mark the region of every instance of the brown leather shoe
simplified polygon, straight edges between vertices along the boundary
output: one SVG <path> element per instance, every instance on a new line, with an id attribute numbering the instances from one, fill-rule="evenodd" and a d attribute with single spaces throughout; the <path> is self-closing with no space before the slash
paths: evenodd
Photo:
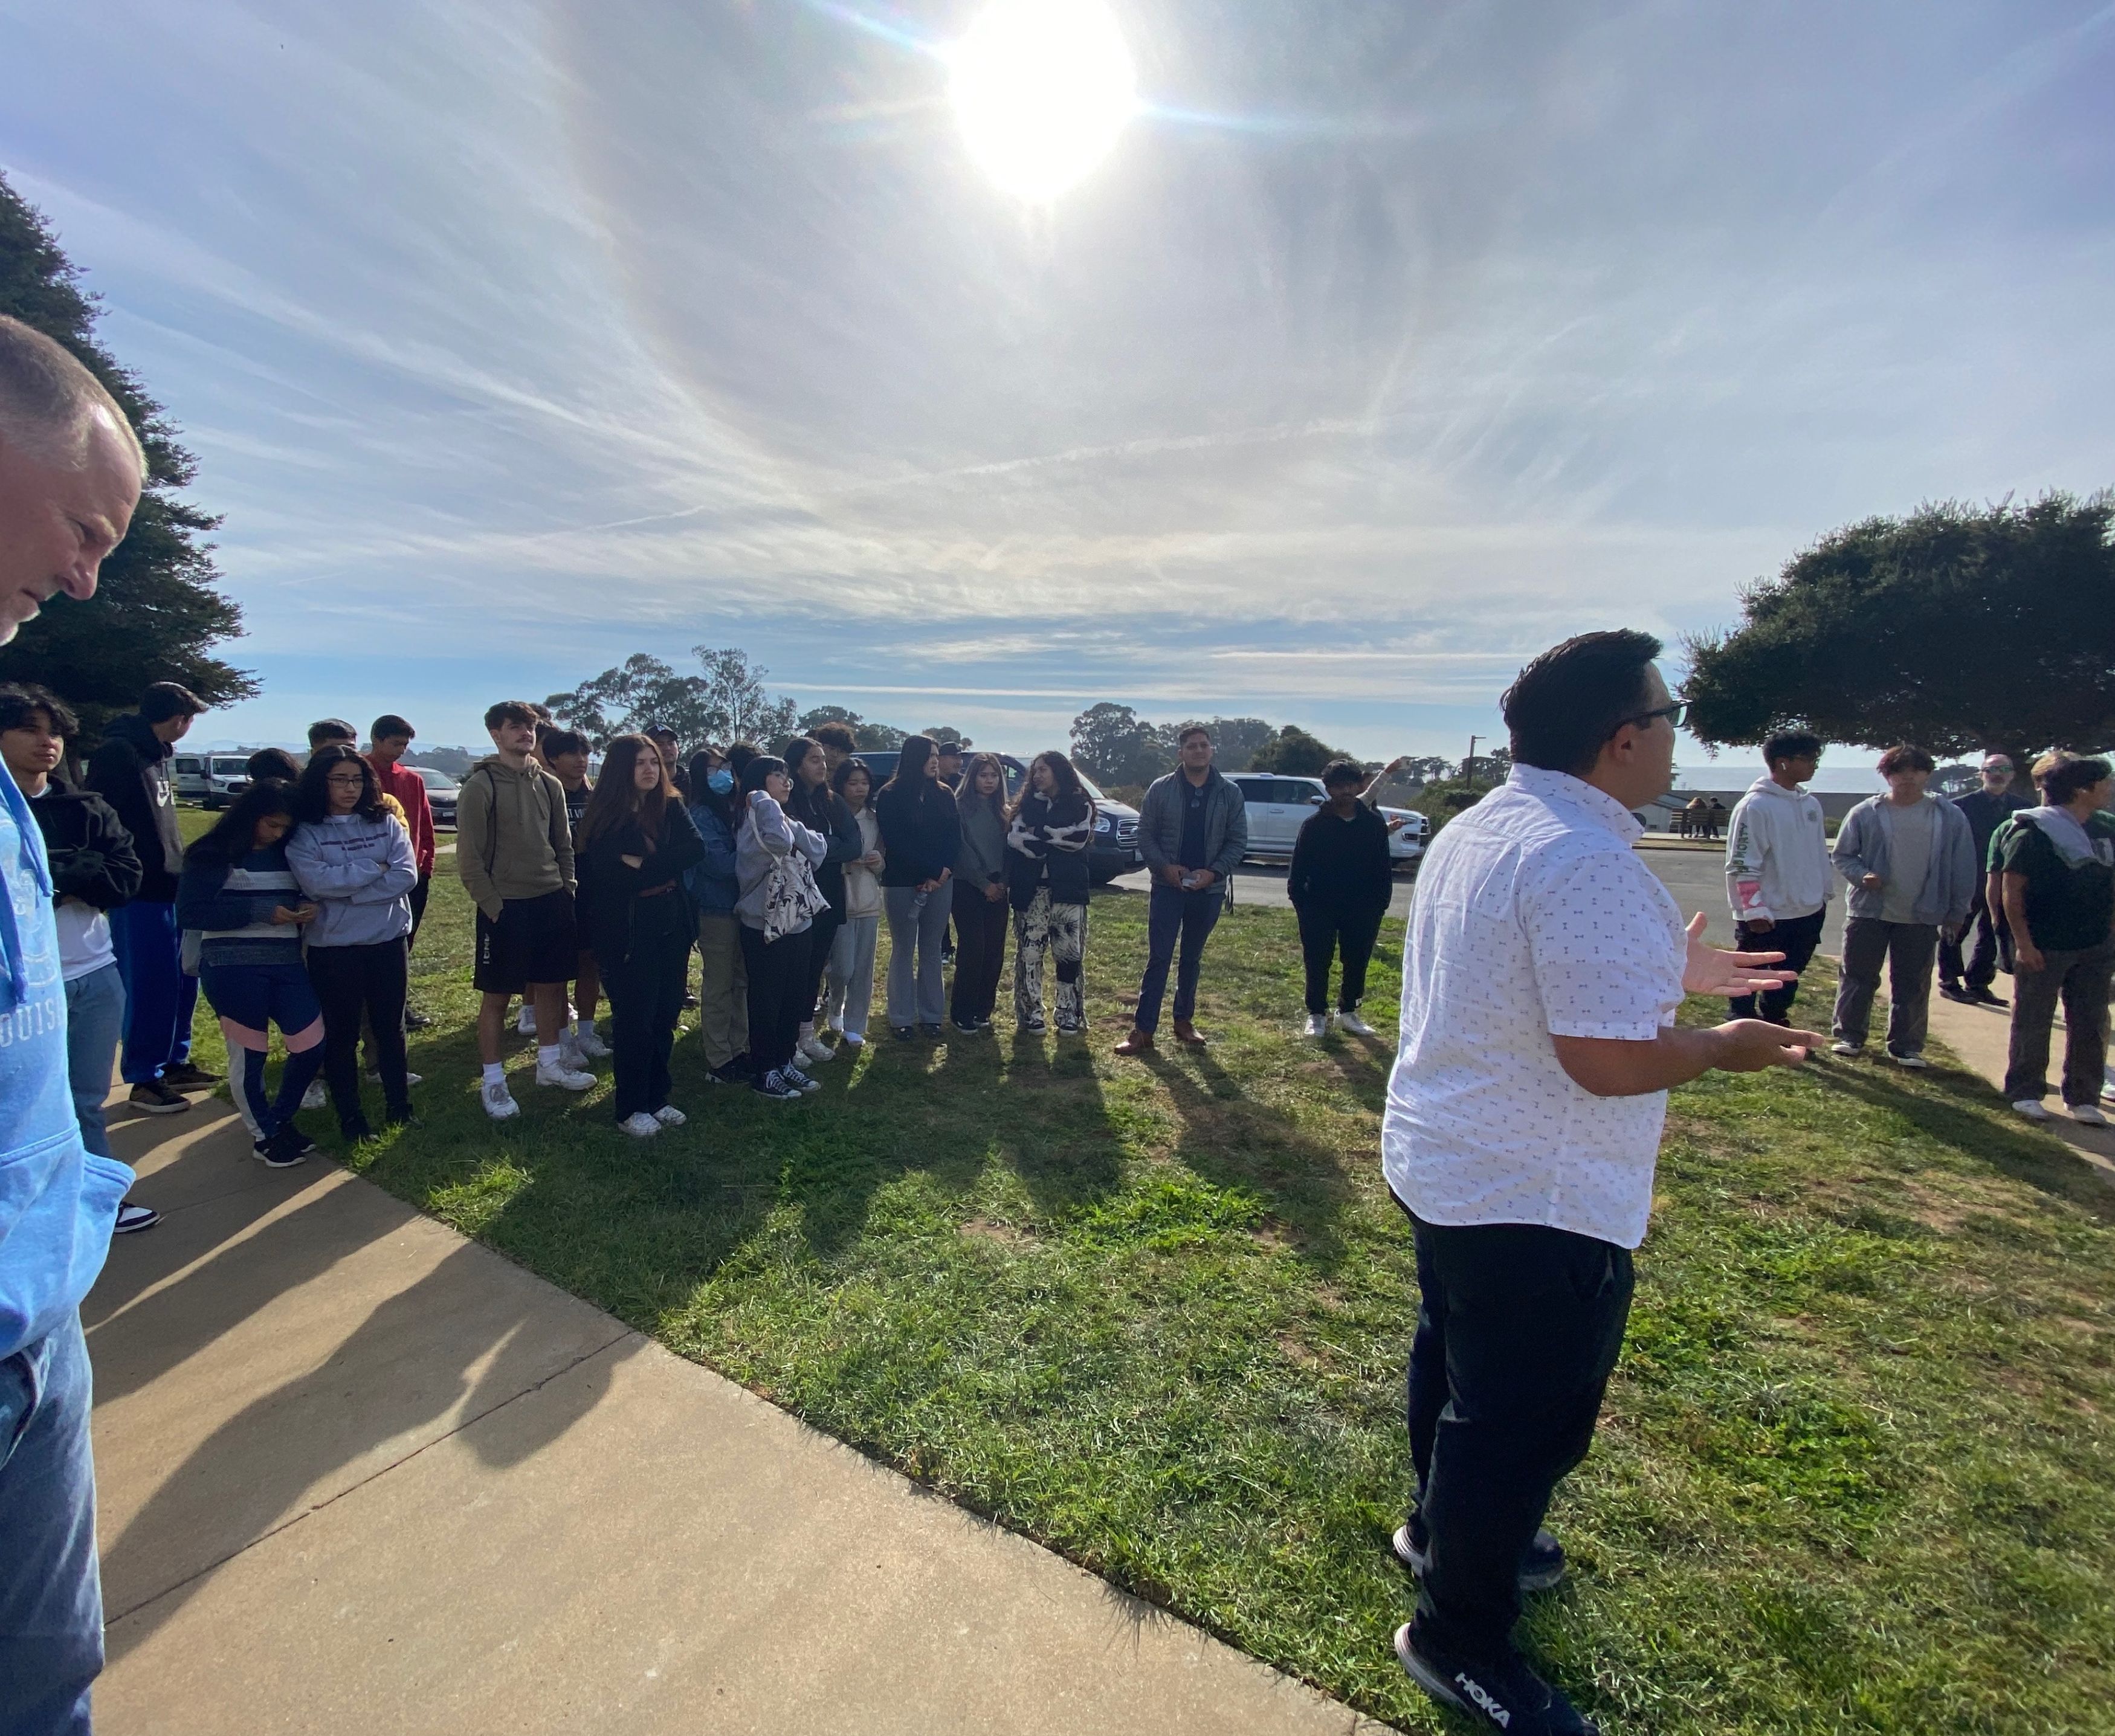
<path id="1" fill-rule="evenodd" d="M 1188 1047 L 1200 1047 L 1207 1046 L 1209 1039 L 1198 1031 L 1190 1021 L 1178 1019 L 1172 1021 L 1173 1033 L 1178 1042 Z"/>
<path id="2" fill-rule="evenodd" d="M 1114 1051 L 1117 1055 L 1131 1056 L 1151 1052 L 1154 1047 L 1154 1037 L 1149 1033 L 1135 1028 L 1115 1046 Z"/>

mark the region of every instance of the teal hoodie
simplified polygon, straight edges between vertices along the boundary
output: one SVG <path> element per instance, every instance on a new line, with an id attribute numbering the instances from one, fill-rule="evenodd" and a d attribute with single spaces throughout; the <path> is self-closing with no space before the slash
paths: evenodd
<path id="1" fill-rule="evenodd" d="M 71 1314 L 94 1282 L 106 1257 L 117 1205 L 134 1178 L 127 1166 L 85 1151 L 68 1085 L 66 1001 L 61 975 L 51 877 L 40 829 L 7 768 L 0 765 L 0 873 L 6 896 L 0 898 L 0 1360 L 45 1337 Z"/>

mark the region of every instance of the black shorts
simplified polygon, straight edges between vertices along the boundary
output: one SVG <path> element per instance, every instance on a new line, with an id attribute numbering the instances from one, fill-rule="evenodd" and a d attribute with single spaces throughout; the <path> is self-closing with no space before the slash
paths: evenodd
<path id="1" fill-rule="evenodd" d="M 579 950 L 572 894 L 563 888 L 534 899 L 505 900 L 501 915 L 494 921 L 479 909 L 475 919 L 475 987 L 485 993 L 520 994 L 530 984 L 562 984 L 572 980 L 577 973 Z"/>

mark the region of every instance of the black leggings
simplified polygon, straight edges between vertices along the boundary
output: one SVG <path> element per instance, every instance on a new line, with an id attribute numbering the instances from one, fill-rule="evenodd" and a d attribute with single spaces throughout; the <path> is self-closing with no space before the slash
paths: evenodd
<path id="1" fill-rule="evenodd" d="M 350 1138 L 368 1129 L 360 1098 L 357 1051 L 364 1014 L 371 1030 L 372 1051 L 382 1081 L 388 1115 L 394 1120 L 410 1115 L 403 1024 L 407 986 L 407 948 L 405 938 L 369 945 L 310 947 L 307 955 L 308 970 L 324 1020 L 325 1074 L 341 1129 Z"/>
<path id="2" fill-rule="evenodd" d="M 750 1053 L 759 1078 L 786 1065 L 795 1056 L 800 1026 L 812 1007 L 805 998 L 810 949 L 809 930 L 786 935 L 768 942 L 761 930 L 742 923 L 740 933 L 746 969 Z"/>
<path id="3" fill-rule="evenodd" d="M 687 977 L 688 951 L 685 936 L 680 932 L 635 941 L 630 955 L 622 960 L 597 957 L 602 987 L 609 1004 L 613 1060 L 613 1112 L 619 1123 L 637 1112 L 652 1113 L 668 1105 L 671 1089 L 670 1057 Z"/>
<path id="4" fill-rule="evenodd" d="M 1328 979 L 1333 957 L 1341 950 L 1342 972 L 1337 1007 L 1343 1011 L 1355 1010 L 1364 996 L 1366 970 L 1378 937 L 1383 912 L 1364 909 L 1345 911 L 1331 906 L 1310 905 L 1300 907 L 1296 913 L 1305 966 L 1306 1010 L 1313 1015 L 1328 1012 Z"/>
<path id="5" fill-rule="evenodd" d="M 805 1024 L 822 1018 L 824 1012 L 824 985 L 834 937 L 845 920 L 840 909 L 833 907 L 814 917 L 805 936 L 809 946 L 805 969 L 805 998 L 801 1022 Z"/>

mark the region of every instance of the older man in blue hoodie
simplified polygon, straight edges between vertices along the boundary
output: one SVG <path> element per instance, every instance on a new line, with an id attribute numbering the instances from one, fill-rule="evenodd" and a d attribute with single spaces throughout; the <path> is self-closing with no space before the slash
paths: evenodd
<path id="1" fill-rule="evenodd" d="M 89 1732 L 90 1687 L 103 1660 L 89 1431 L 90 1376 L 78 1307 L 103 1262 L 117 1206 L 133 1177 L 125 1165 L 85 1152 L 69 1087 L 66 1011 L 50 870 L 39 827 L 21 791 L 0 764 L 0 1736 Z M 126 534 L 145 474 L 140 447 L 121 410 L 92 375 L 58 344 L 18 322 L 0 316 L 0 644 L 57 594 L 92 597 L 100 561 Z"/>

